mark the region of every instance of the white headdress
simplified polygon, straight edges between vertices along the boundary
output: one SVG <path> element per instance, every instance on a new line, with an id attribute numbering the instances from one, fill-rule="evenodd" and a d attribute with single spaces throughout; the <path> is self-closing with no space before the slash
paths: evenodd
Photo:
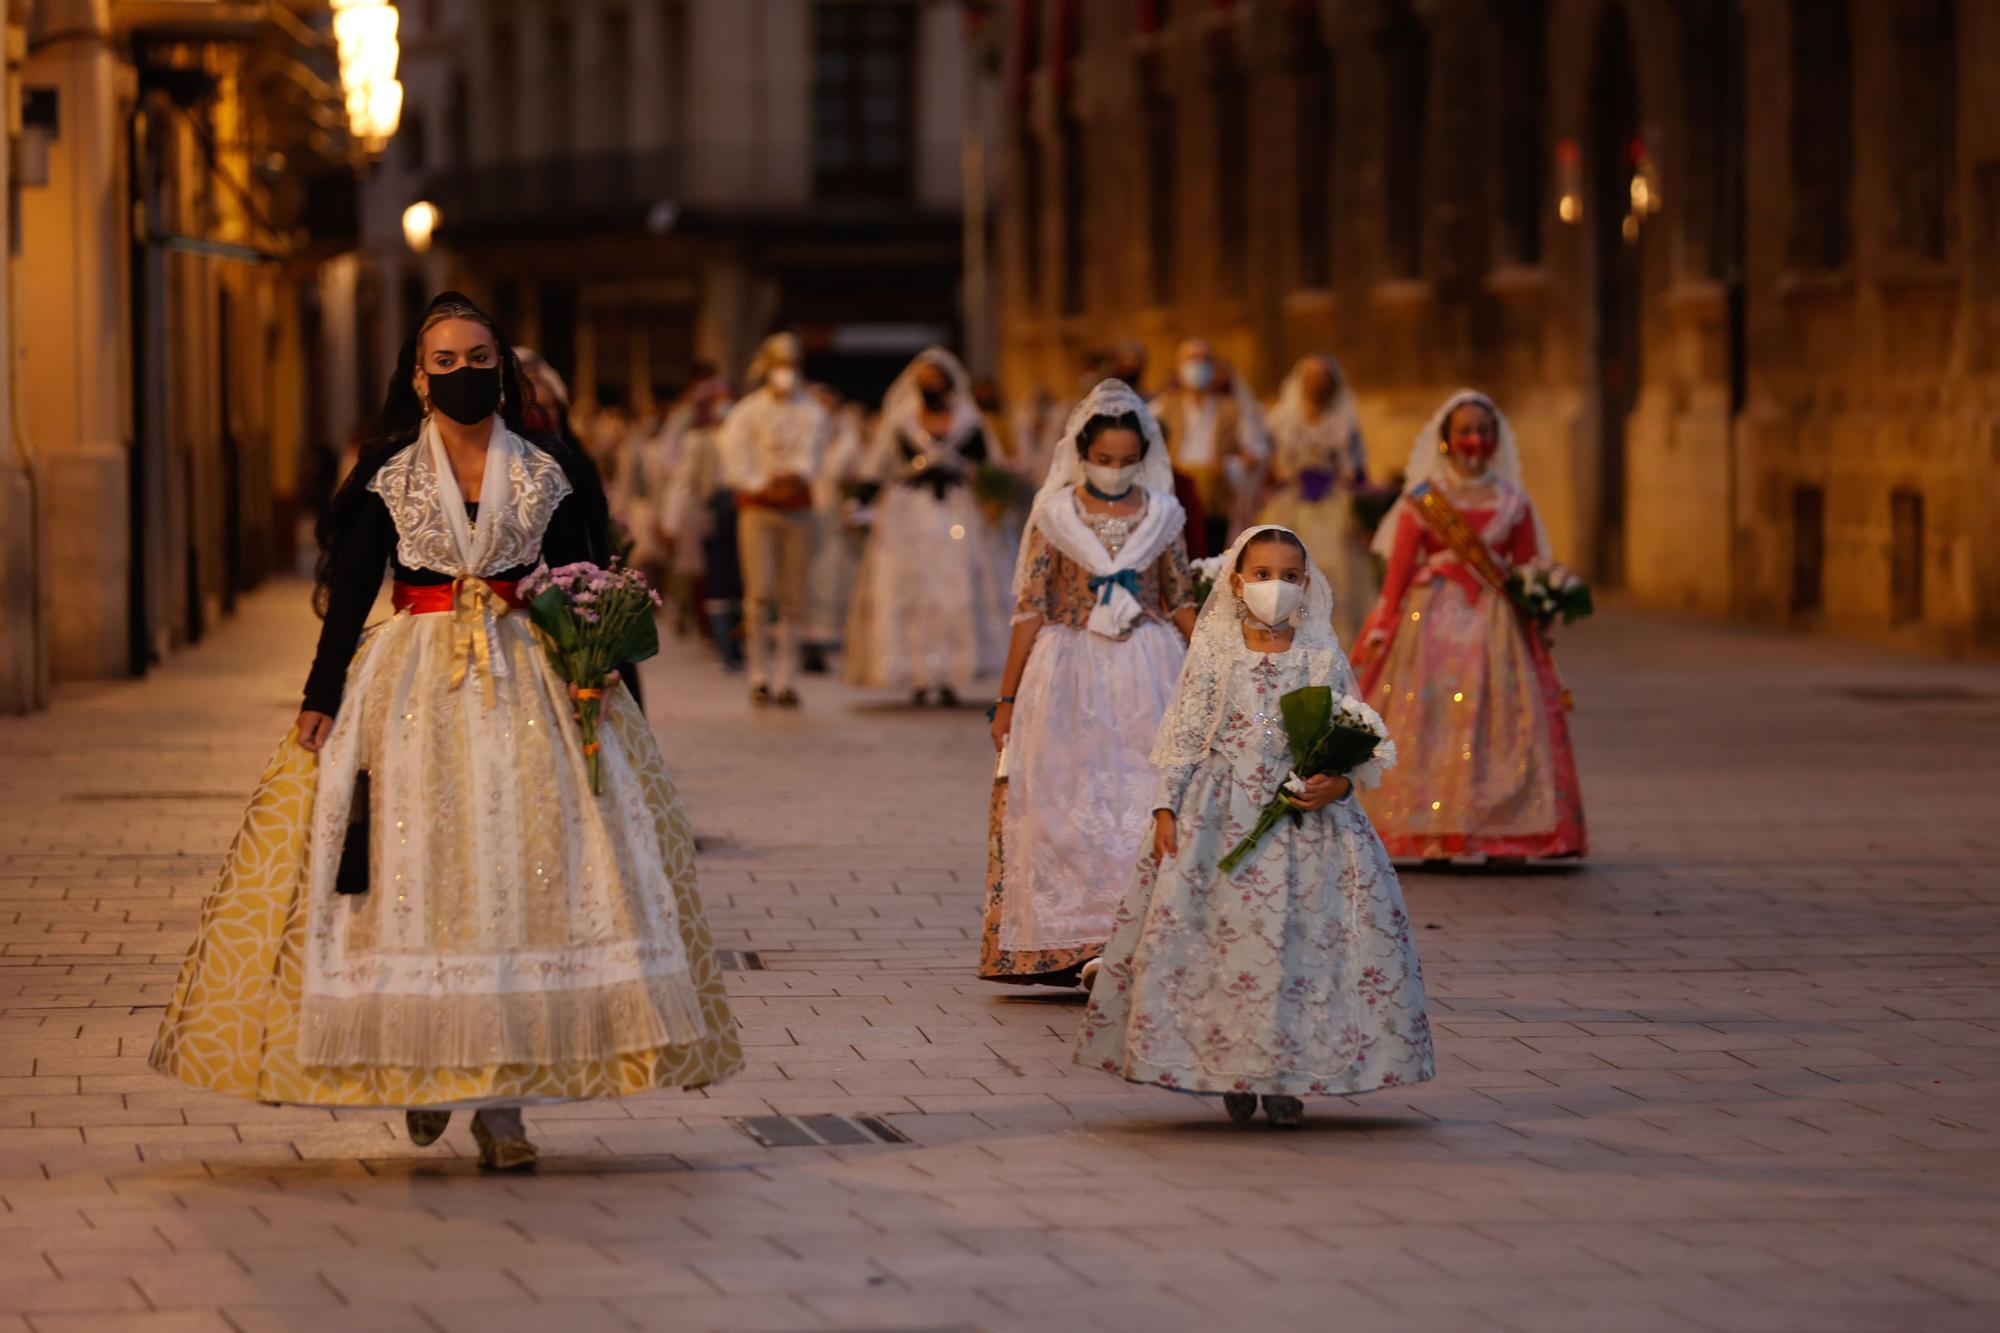
<path id="1" fill-rule="evenodd" d="M 1325 442 L 1326 449 L 1311 452 L 1330 452 L 1339 457 L 1343 469 L 1365 465 L 1361 457 L 1349 457 L 1350 446 L 1358 434 L 1358 412 L 1352 388 L 1340 363 L 1330 355 L 1302 356 L 1283 381 L 1278 398 L 1265 419 L 1280 466 L 1297 468 L 1300 444 Z M 1307 367 L 1316 363 L 1325 367 L 1335 384 L 1335 395 L 1316 418 L 1308 415 L 1309 404 L 1304 382 Z"/>
<path id="2" fill-rule="evenodd" d="M 982 421 L 970 395 L 970 378 L 957 358 L 943 348 L 931 347 L 915 356 L 888 389 L 860 470 L 862 476 L 878 481 L 888 481 L 900 470 L 908 475 L 934 470 L 955 477 L 963 477 L 969 469 L 956 444 L 965 430 L 982 427 Z M 946 375 L 954 392 L 951 423 L 942 437 L 933 437 L 921 425 L 923 406 L 917 374 L 926 365 L 934 366 Z M 918 452 L 906 461 L 900 450 L 905 443 Z"/>
<path id="3" fill-rule="evenodd" d="M 1496 427 L 1497 447 L 1488 465 L 1487 476 L 1501 484 L 1502 491 L 1511 491 L 1515 502 L 1527 503 L 1517 439 L 1507 418 L 1486 394 L 1464 387 L 1449 395 L 1416 436 L 1404 473 L 1402 494 L 1384 517 L 1374 536 L 1372 548 L 1386 559 L 1393 549 L 1396 529 L 1409 502 L 1408 497 L 1422 484 L 1441 480 L 1449 484 L 1452 476 L 1442 448 L 1445 427 L 1454 411 L 1467 404 L 1477 404 L 1492 414 Z M 1534 514 L 1538 555 L 1548 557 L 1551 548 L 1538 514 Z"/>
<path id="4" fill-rule="evenodd" d="M 1185 529 L 1185 514 L 1174 494 L 1172 464 L 1160 427 L 1142 398 L 1124 380 L 1105 379 L 1088 392 L 1070 413 L 1029 517 L 1028 531 L 1040 530 L 1046 541 L 1097 576 L 1145 567 Z M 1114 558 L 1076 515 L 1072 493 L 1085 479 L 1083 459 L 1076 444 L 1085 427 L 1095 418 L 1128 415 L 1136 417 L 1145 446 L 1138 483 L 1147 493 L 1147 511 Z M 1136 600 L 1123 587 L 1107 587 L 1104 604 L 1092 613 L 1091 627 L 1102 633 L 1117 633 L 1141 612 Z M 1031 545 L 1025 531 L 1012 588 L 1017 602 L 1028 584 Z"/>
<path id="5" fill-rule="evenodd" d="M 1257 525 L 1240 535 L 1222 559 L 1211 593 L 1201 610 L 1182 670 L 1176 695 L 1157 733 L 1150 761 L 1159 767 L 1200 762 L 1210 750 L 1228 707 L 1233 672 L 1245 659 L 1242 623 L 1248 613 L 1231 580 L 1245 548 L 1262 534 L 1291 531 L 1277 525 Z M 1345 695 L 1353 693 L 1353 675 L 1333 629 L 1331 584 L 1308 550 L 1305 601 L 1291 621 L 1295 629 L 1291 652 L 1320 656 L 1313 675 Z"/>

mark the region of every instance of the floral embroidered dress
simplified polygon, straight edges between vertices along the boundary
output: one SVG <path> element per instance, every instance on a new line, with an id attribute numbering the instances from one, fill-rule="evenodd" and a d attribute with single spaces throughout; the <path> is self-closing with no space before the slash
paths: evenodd
<path id="1" fill-rule="evenodd" d="M 334 714 L 332 733 L 317 756 L 288 736 L 273 757 L 211 896 L 152 1053 L 152 1066 L 197 1086 L 264 1101 L 322 1105 L 455 1107 L 560 1101 L 711 1083 L 741 1067 L 737 1040 L 696 890 L 691 828 L 651 732 L 622 688 L 606 698 L 602 797 L 591 794 L 569 699 L 510 589 L 544 559 L 578 560 L 569 483 L 555 458 L 496 424 L 477 507 L 463 501 L 433 431 L 381 467 L 351 568 L 339 571 L 306 706 Z M 335 892 L 351 814 L 369 825 L 367 891 Z M 395 571 L 398 614 L 362 634 L 386 564 Z M 364 769 L 370 807 L 350 811 Z"/>
<path id="2" fill-rule="evenodd" d="M 1428 1080 L 1435 1070 L 1420 964 L 1397 877 L 1362 807 L 1352 796 L 1278 825 L 1230 876 L 1216 866 L 1253 827 L 1292 769 L 1280 702 L 1289 691 L 1315 684 L 1351 695 L 1353 676 L 1332 634 L 1326 576 L 1309 561 L 1308 595 L 1288 651 L 1263 653 L 1245 645 L 1242 601 L 1220 582 L 1203 611 L 1176 694 L 1152 752 L 1161 776 L 1155 807 L 1176 812 L 1176 854 L 1156 859 L 1147 846 L 1120 907 L 1074 1050 L 1074 1062 L 1135 1082 L 1200 1093 L 1346 1094 Z M 1243 547 L 1267 528 L 1246 531 L 1224 560 L 1233 570 Z M 1373 779 L 1372 763 L 1353 775 L 1360 784 Z"/>
<path id="3" fill-rule="evenodd" d="M 1175 516 L 1159 554 L 1135 572 L 1140 616 L 1109 637 L 1088 627 L 1103 595 L 1091 586 L 1092 573 L 1031 525 L 1023 552 L 1024 579 L 1014 618 L 1041 617 L 1042 623 L 1018 689 L 1005 780 L 995 783 L 989 823 L 989 867 L 979 976 L 990 981 L 1068 981 L 1082 964 L 1102 953 L 1130 866 L 1148 829 L 1155 778 L 1146 754 L 1171 695 L 1186 647 L 1171 615 L 1193 605 L 1193 589 L 1177 507 L 1168 496 L 1147 496 L 1147 507 L 1129 517 L 1089 512 L 1070 494 L 1059 498 L 1112 559 L 1120 556 L 1157 506 L 1171 507 Z"/>
<path id="4" fill-rule="evenodd" d="M 1523 857 L 1581 856 L 1588 850 L 1581 791 L 1567 725 L 1565 694 L 1546 640 L 1518 615 L 1510 598 L 1483 582 L 1425 521 L 1417 504 L 1398 504 L 1383 594 L 1364 631 L 1361 688 L 1399 741 L 1400 764 L 1364 801 L 1390 853 L 1396 857 L 1438 859 L 1471 854 Z M 1538 527 L 1531 502 L 1521 488 L 1495 478 L 1473 499 L 1461 497 L 1453 505 L 1505 567 L 1533 560 L 1538 552 Z M 1454 484 L 1442 472 L 1425 483 L 1451 500 Z"/>

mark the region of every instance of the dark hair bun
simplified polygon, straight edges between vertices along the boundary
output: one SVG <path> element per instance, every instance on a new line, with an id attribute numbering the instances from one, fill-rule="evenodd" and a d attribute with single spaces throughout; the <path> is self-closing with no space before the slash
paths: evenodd
<path id="1" fill-rule="evenodd" d="M 1080 457 L 1087 455 L 1093 443 L 1103 432 L 1114 429 L 1127 430 L 1138 436 L 1141 446 L 1141 458 L 1145 457 L 1150 447 L 1150 441 L 1137 412 L 1127 411 L 1121 413 L 1095 415 L 1088 420 L 1078 433 L 1076 441 L 1077 452 Z"/>

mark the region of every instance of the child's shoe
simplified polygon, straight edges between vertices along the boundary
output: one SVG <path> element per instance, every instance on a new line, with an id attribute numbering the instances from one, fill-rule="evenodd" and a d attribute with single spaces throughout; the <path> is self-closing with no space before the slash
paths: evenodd
<path id="1" fill-rule="evenodd" d="M 1302 1100 L 1298 1097 L 1265 1095 L 1263 1099 L 1263 1107 L 1269 1123 L 1276 1128 L 1297 1128 L 1302 1125 L 1304 1108 Z"/>
<path id="2" fill-rule="evenodd" d="M 1101 959 L 1093 958 L 1082 965 L 1078 975 L 1078 986 L 1087 992 L 1093 988 L 1094 983 L 1102 968 Z"/>
<path id="3" fill-rule="evenodd" d="M 1237 1124 L 1249 1124 L 1254 1118 L 1258 1105 L 1258 1096 L 1253 1093 L 1224 1093 L 1223 1098 L 1224 1108 L 1232 1121 Z M 1267 1107 L 1270 1099 L 1266 1098 Z"/>

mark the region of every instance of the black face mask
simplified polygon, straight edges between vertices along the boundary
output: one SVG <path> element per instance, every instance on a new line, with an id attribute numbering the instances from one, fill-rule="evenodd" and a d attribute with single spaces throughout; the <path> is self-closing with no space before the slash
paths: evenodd
<path id="1" fill-rule="evenodd" d="M 468 366 L 445 374 L 432 373 L 429 378 L 430 401 L 435 408 L 462 425 L 474 425 L 492 416 L 498 407 L 501 390 L 501 374 L 499 366 L 481 367 Z"/>
<path id="2" fill-rule="evenodd" d="M 947 389 L 923 388 L 921 392 L 922 399 L 927 410 L 934 412 L 941 412 L 949 406 L 952 400 L 951 392 Z"/>

